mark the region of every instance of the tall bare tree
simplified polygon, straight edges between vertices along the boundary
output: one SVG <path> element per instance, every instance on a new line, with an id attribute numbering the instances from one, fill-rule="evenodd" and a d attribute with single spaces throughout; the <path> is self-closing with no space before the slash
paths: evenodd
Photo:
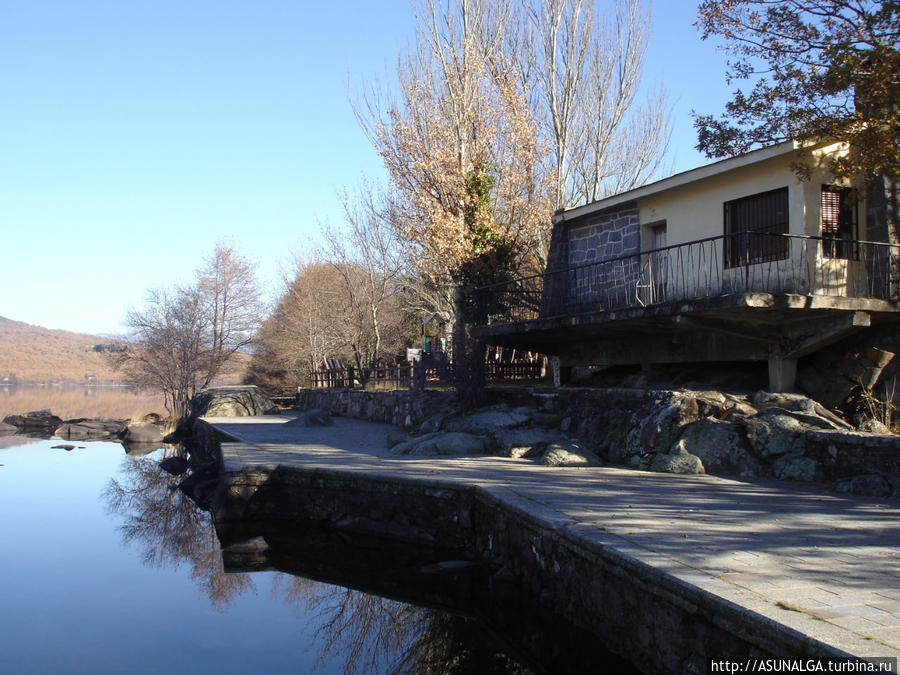
<path id="1" fill-rule="evenodd" d="M 365 383 L 387 347 L 388 351 L 396 352 L 402 339 L 404 319 L 400 302 L 404 279 L 403 274 L 405 266 L 397 231 L 385 217 L 391 206 L 370 186 L 365 184 L 354 194 L 344 193 L 343 200 L 345 223 L 340 229 L 325 228 L 329 261 L 342 280 L 343 310 L 339 316 L 344 325 L 343 334 L 347 336 L 356 369 L 361 381 Z"/>
<path id="2" fill-rule="evenodd" d="M 356 111 L 362 125 L 382 157 L 389 174 L 393 197 L 392 224 L 409 244 L 422 271 L 424 283 L 412 287 L 418 296 L 439 303 L 430 308 L 448 319 L 453 313 L 453 272 L 494 242 L 509 247 L 521 267 L 540 267 L 549 225 L 551 174 L 548 145 L 540 141 L 537 128 L 523 94 L 522 81 L 512 68 L 489 62 L 498 52 L 506 14 L 483 0 L 462 0 L 444 6 L 428 1 L 416 7 L 417 38 L 415 47 L 398 62 L 396 92 L 374 90 L 356 102 Z M 485 175 L 491 184 L 490 209 L 478 209 L 471 183 Z"/>
<path id="3" fill-rule="evenodd" d="M 239 350 L 249 345 L 261 312 L 260 293 L 252 265 L 228 247 L 220 245 L 197 273 L 193 284 L 149 291 L 143 310 L 130 310 L 125 321 L 131 331 L 131 345 L 128 350 L 115 355 L 116 364 L 132 382 L 138 385 L 158 389 L 163 393 L 167 410 L 179 419 L 188 415 L 190 399 L 220 375 Z"/>
<path id="4" fill-rule="evenodd" d="M 206 365 L 203 386 L 207 386 L 220 374 L 222 369 L 236 353 L 253 342 L 263 308 L 260 289 L 256 279 L 255 266 L 225 243 L 219 242 L 212 253 L 197 272 L 197 287 L 205 307 L 205 314 L 209 321 L 209 333 L 210 343 L 206 352 Z"/>

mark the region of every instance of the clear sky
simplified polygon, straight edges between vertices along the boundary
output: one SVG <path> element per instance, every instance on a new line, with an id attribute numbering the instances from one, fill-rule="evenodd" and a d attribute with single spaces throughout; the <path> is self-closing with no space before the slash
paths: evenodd
<path id="1" fill-rule="evenodd" d="M 407 0 L 308 2 L 304 0 L 42 0 L 29 2 L 0 0 L 0 251 L 0 316 L 43 326 L 90 333 L 120 333 L 127 307 L 140 305 L 147 288 L 186 279 L 221 238 L 256 262 L 273 298 L 282 272 L 316 232 L 318 221 L 340 221 L 339 191 L 355 186 L 362 174 L 380 177 L 380 162 L 357 125 L 348 102 L 348 90 L 359 90 L 371 76 L 383 78 L 412 37 L 412 15 Z M 674 105 L 669 170 L 682 171 L 707 162 L 693 147 L 696 141 L 689 111 L 720 112 L 729 94 L 724 79 L 724 57 L 693 28 L 697 3 L 683 0 L 656 0 L 644 86 L 664 85 Z"/>

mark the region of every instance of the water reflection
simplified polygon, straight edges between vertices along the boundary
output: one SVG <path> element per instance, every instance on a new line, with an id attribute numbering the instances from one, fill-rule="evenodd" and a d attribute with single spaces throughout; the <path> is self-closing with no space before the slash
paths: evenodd
<path id="1" fill-rule="evenodd" d="M 124 519 L 119 529 L 125 541 L 140 550 L 145 564 L 158 567 L 188 564 L 193 582 L 220 612 L 243 594 L 257 592 L 252 573 L 270 572 L 272 598 L 317 627 L 308 638 L 317 670 L 351 673 L 479 673 L 581 672 L 595 670 L 598 664 L 617 669 L 629 667 L 597 644 L 597 639 L 547 611 L 539 601 L 477 562 L 460 560 L 458 552 L 324 530 L 297 523 L 245 523 L 216 529 L 211 517 L 175 487 L 178 480 L 159 468 L 161 452 L 141 457 L 128 457 L 103 493 L 107 511 Z"/>
<path id="2" fill-rule="evenodd" d="M 596 672 L 599 664 L 613 672 L 635 672 L 630 664 L 606 650 L 598 638 L 561 617 L 499 570 L 493 570 L 482 564 L 458 559 L 459 552 L 404 543 L 365 535 L 340 533 L 297 523 L 253 523 L 219 527 L 226 571 L 278 570 L 296 576 L 284 589 L 284 597 L 305 600 L 307 608 L 317 612 L 323 646 L 323 660 L 344 652 L 346 672 L 526 673 L 531 672 L 568 673 Z M 328 591 L 310 591 L 308 577 L 329 584 Z"/>
<path id="3" fill-rule="evenodd" d="M 117 477 L 111 478 L 103 494 L 108 513 L 119 515 L 124 521 L 120 528 L 124 541 L 140 550 L 145 564 L 156 567 L 171 566 L 187 563 L 191 569 L 191 577 L 217 610 L 224 610 L 235 597 L 246 590 L 256 590 L 253 582 L 247 574 L 225 574 L 222 564 L 221 553 L 210 514 L 202 510 L 180 491 L 176 489 L 172 476 L 159 468 L 160 452 L 138 457 L 126 457 Z"/>

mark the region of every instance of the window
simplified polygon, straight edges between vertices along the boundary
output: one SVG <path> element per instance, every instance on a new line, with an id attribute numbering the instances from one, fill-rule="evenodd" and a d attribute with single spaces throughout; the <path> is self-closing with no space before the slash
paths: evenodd
<path id="1" fill-rule="evenodd" d="M 773 190 L 724 203 L 725 239 L 725 267 L 734 267 L 787 258 L 788 244 L 786 237 L 777 236 L 788 233 L 788 187 Z"/>
<path id="2" fill-rule="evenodd" d="M 858 257 L 854 241 L 857 237 L 856 216 L 857 195 L 852 188 L 847 188 L 823 185 L 821 196 L 821 232 L 823 239 L 823 253 L 825 257 L 835 258 L 854 259 Z"/>

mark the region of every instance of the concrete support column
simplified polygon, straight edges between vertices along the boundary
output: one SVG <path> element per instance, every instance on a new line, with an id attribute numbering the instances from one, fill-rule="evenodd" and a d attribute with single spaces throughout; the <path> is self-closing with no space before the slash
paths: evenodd
<path id="1" fill-rule="evenodd" d="M 794 391 L 795 387 L 797 366 L 797 359 L 790 359 L 779 356 L 773 356 L 768 359 L 769 389 L 772 392 L 789 392 Z"/>

